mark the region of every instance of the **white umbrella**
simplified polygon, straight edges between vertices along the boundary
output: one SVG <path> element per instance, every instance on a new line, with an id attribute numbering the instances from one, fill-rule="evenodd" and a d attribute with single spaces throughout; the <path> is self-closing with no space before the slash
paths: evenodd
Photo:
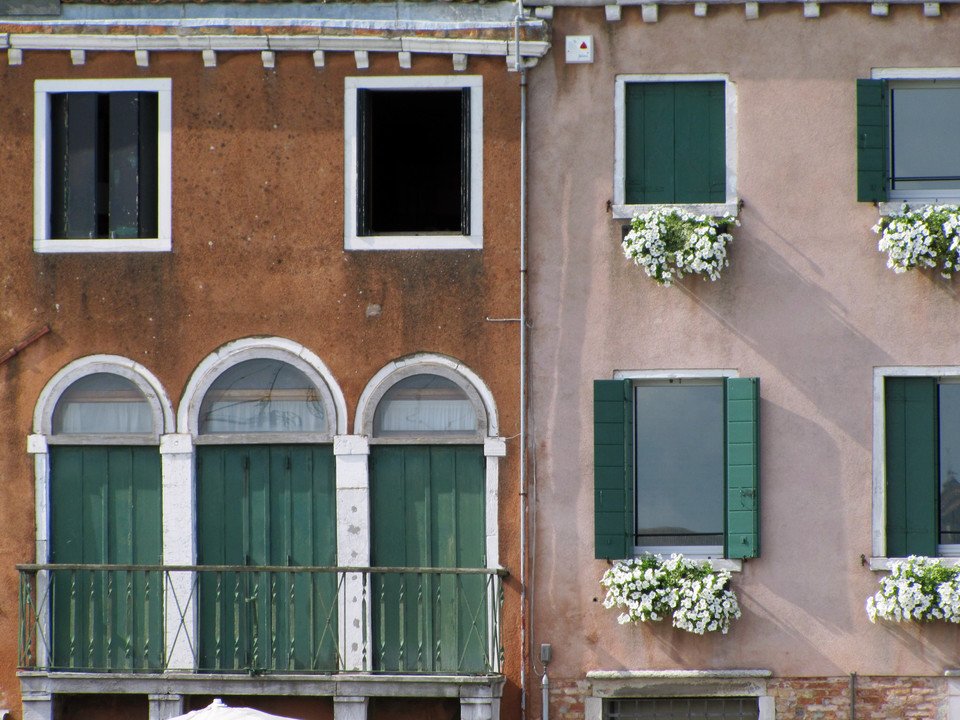
<path id="1" fill-rule="evenodd" d="M 295 720 L 291 718 L 274 715 L 249 708 L 242 707 L 238 708 L 228 706 L 219 699 L 215 699 L 210 705 L 205 708 L 189 712 L 171 719 L 172 720 Z"/>

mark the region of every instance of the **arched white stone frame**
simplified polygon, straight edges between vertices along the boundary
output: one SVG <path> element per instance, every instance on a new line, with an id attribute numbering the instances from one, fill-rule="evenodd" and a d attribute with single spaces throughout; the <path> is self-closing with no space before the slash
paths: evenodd
<path id="1" fill-rule="evenodd" d="M 486 425 L 484 435 L 489 438 L 497 438 L 499 430 L 498 416 L 492 392 L 475 372 L 456 359 L 443 355 L 427 353 L 417 353 L 391 362 L 375 374 L 363 391 L 359 400 L 355 422 L 355 434 L 371 437 L 374 412 L 379 401 L 391 386 L 400 380 L 415 374 L 430 373 L 440 375 L 455 382 L 463 388 L 475 403 L 478 398 L 482 405 L 482 413 L 478 413 L 478 421 Z"/>
<path id="2" fill-rule="evenodd" d="M 170 565 L 196 565 L 196 531 L 195 444 L 209 442 L 270 442 L 333 443 L 336 453 L 337 437 L 346 432 L 346 401 L 332 374 L 318 356 L 299 343 L 279 337 L 253 337 L 235 340 L 222 346 L 202 360 L 191 375 L 184 390 L 177 413 L 177 433 L 165 436 L 162 443 L 164 486 L 163 512 L 164 562 Z M 254 359 L 272 359 L 289 364 L 304 373 L 317 387 L 326 411 L 328 426 L 327 433 L 275 433 L 199 436 L 199 410 L 205 394 L 221 374 L 238 363 Z M 189 597 L 191 610 L 182 622 L 177 612 L 168 612 L 166 630 L 169 668 L 195 669 L 197 661 L 197 602 L 192 590 L 194 583 L 193 573 L 171 571 L 166 592 L 176 594 L 182 607 Z M 337 457 L 337 474 L 339 487 L 340 461 Z M 338 527 L 340 522 L 340 505 L 338 496 Z M 168 608 L 176 607 L 176 603 L 167 602 Z"/>
<path id="3" fill-rule="evenodd" d="M 331 372 L 317 355 L 298 343 L 278 337 L 243 338 L 226 344 L 207 357 L 198 365 L 187 384 L 177 414 L 177 432 L 197 437 L 199 429 L 199 408 L 205 394 L 212 384 L 225 370 L 245 360 L 258 359 L 272 359 L 288 363 L 302 372 L 315 384 L 320 391 L 327 410 L 334 410 L 328 417 L 331 432 L 322 441 L 330 441 L 334 435 L 346 434 L 346 419 L 347 415 L 345 399 Z M 315 434 L 310 441 L 317 442 Z"/>
<path id="4" fill-rule="evenodd" d="M 68 364 L 54 375 L 41 391 L 34 410 L 33 433 L 28 438 L 28 452 L 34 455 L 35 479 L 36 563 L 43 564 L 49 563 L 50 521 L 49 507 L 50 475 L 49 445 L 58 443 L 91 444 L 159 445 L 165 431 L 173 428 L 174 416 L 172 403 L 156 376 L 140 364 L 121 356 L 100 354 L 80 358 Z M 59 437 L 53 434 L 53 414 L 60 397 L 77 380 L 96 373 L 109 373 L 121 376 L 133 382 L 143 394 L 150 406 L 154 417 L 154 433 L 147 435 L 110 436 L 72 434 Z M 45 637 L 49 637 L 49 619 L 46 606 L 41 606 L 38 621 Z M 37 580 L 38 597 L 47 597 L 48 578 L 45 572 L 39 574 Z M 48 648 L 43 642 L 38 645 L 38 665 L 46 666 Z"/>

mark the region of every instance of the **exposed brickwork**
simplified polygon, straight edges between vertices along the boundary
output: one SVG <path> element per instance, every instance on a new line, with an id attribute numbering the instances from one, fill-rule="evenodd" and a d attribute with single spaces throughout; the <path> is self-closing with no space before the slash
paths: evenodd
<path id="1" fill-rule="evenodd" d="M 856 720 L 946 720 L 947 684 L 945 678 L 927 677 L 856 677 L 855 706 Z M 768 694 L 775 698 L 776 720 L 850 720 L 850 677 L 829 678 L 772 678 L 767 683 Z M 584 699 L 589 690 L 589 684 L 582 680 L 559 680 L 550 678 L 550 720 L 584 720 Z"/>

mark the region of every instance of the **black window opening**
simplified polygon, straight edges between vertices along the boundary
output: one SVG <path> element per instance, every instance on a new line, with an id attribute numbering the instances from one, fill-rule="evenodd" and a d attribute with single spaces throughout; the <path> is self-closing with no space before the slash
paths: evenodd
<path id="1" fill-rule="evenodd" d="M 470 235 L 470 88 L 433 90 L 358 90 L 358 234 L 362 236 L 389 234 L 448 234 Z"/>
<path id="2" fill-rule="evenodd" d="M 108 93 L 72 92 L 51 94 L 50 237 L 59 239 L 158 238 L 158 95 L 154 92 L 114 92 Z"/>

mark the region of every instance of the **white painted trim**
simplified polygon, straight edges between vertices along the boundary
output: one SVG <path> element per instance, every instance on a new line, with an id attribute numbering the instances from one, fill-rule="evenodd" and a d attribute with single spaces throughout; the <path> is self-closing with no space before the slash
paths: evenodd
<path id="1" fill-rule="evenodd" d="M 886 562 L 898 559 L 886 557 L 886 508 L 885 489 L 886 485 L 885 468 L 885 405 L 884 378 L 889 377 L 960 377 L 960 366 L 879 366 L 874 368 L 873 377 L 873 444 L 872 473 L 873 478 L 872 493 L 872 556 L 870 560 L 870 570 L 887 570 Z M 944 565 L 951 566 L 960 564 L 960 558 L 943 558 Z"/>
<path id="2" fill-rule="evenodd" d="M 364 428 L 371 425 L 376 402 L 371 402 L 372 398 L 382 397 L 384 391 L 400 378 L 391 378 L 394 373 L 412 366 L 422 366 L 423 372 L 430 372 L 431 365 L 446 369 L 463 378 L 480 395 L 486 416 L 486 427 L 485 436 L 491 438 L 497 437 L 499 432 L 498 416 L 493 394 L 476 373 L 456 359 L 443 355 L 431 353 L 418 353 L 392 361 L 379 370 L 370 380 L 358 399 L 354 428 L 354 435 L 364 435 Z"/>
<path id="3" fill-rule="evenodd" d="M 141 390 L 153 410 L 157 438 L 174 427 L 174 418 L 172 404 L 160 382 L 150 371 L 138 363 L 121 356 L 109 355 L 91 355 L 71 362 L 55 374 L 48 382 L 40 393 L 34 412 L 33 432 L 47 437 L 48 443 L 52 435 L 52 418 L 55 407 L 62 393 L 75 381 L 85 376 L 95 373 L 112 373 L 130 380 Z"/>
<path id="4" fill-rule="evenodd" d="M 625 200 L 626 128 L 625 87 L 628 83 L 724 81 L 725 85 L 725 138 L 726 194 L 725 203 L 718 205 L 688 206 L 722 208 L 724 212 L 703 214 L 727 214 L 736 215 L 738 203 L 737 188 L 738 165 L 737 116 L 737 104 L 736 87 L 727 74 L 719 73 L 702 74 L 631 74 L 617 75 L 615 79 L 615 101 L 614 208 L 619 207 L 620 215 L 614 214 L 615 218 L 632 217 L 639 205 L 626 205 Z"/>
<path id="5" fill-rule="evenodd" d="M 172 241 L 172 80 L 168 78 L 132 79 L 35 80 L 34 153 L 34 251 L 39 253 L 76 252 L 170 252 Z M 158 238 L 112 239 L 89 240 L 79 239 L 54 239 L 50 237 L 50 201 L 49 154 L 50 132 L 49 95 L 53 93 L 74 92 L 128 92 L 133 91 L 156 92 L 158 103 L 158 123 L 157 146 L 158 158 L 157 181 L 158 205 Z"/>
<path id="6" fill-rule="evenodd" d="M 260 358 L 269 358 L 288 363 L 306 374 L 317 386 L 324 398 L 328 414 L 333 410 L 332 417 L 328 417 L 329 437 L 326 441 L 330 441 L 334 435 L 345 435 L 347 411 L 345 399 L 331 372 L 318 356 L 299 343 L 279 337 L 257 337 L 240 339 L 225 344 L 202 360 L 192 374 L 184 390 L 177 415 L 177 432 L 198 436 L 199 425 L 199 407 L 205 393 L 220 374 L 230 367 L 245 360 Z M 281 442 L 283 435 L 274 435 L 274 442 Z"/>
<path id="7" fill-rule="evenodd" d="M 477 75 L 450 76 L 355 77 L 345 77 L 344 135 L 344 250 L 438 250 L 483 249 L 483 110 L 482 76 Z M 383 235 L 361 236 L 357 235 L 358 149 L 357 126 L 357 89 L 450 89 L 470 88 L 470 170 L 471 176 L 470 199 L 470 235 L 425 234 L 417 235 Z"/>
<path id="8" fill-rule="evenodd" d="M 656 369 L 652 370 L 614 370 L 613 379 L 683 379 L 739 377 L 739 371 L 735 369 Z"/>
<path id="9" fill-rule="evenodd" d="M 739 211 L 739 203 L 723 204 L 718 203 L 714 204 L 683 204 L 677 205 L 649 204 L 623 205 L 613 204 L 612 209 L 612 218 L 617 219 L 632 219 L 635 215 L 644 213 L 656 209 L 675 207 L 683 208 L 692 213 L 711 216 L 717 218 L 721 218 L 728 215 L 736 218 Z"/>

